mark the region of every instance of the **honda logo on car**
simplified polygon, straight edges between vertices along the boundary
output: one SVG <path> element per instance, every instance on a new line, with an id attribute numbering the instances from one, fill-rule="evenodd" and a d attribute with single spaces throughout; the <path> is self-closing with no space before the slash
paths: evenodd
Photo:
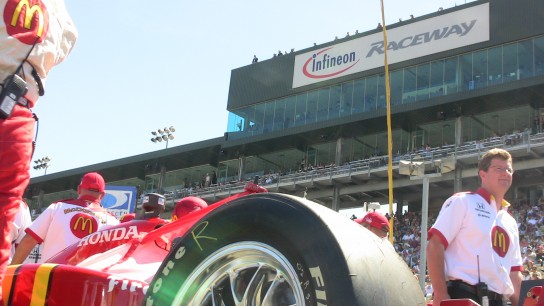
<path id="1" fill-rule="evenodd" d="M 84 246 L 89 244 L 93 245 L 98 243 L 123 240 L 137 238 L 139 237 L 139 234 L 137 226 L 129 226 L 128 228 L 124 227 L 121 227 L 108 230 L 100 231 L 82 238 L 77 246 Z"/>
<path id="2" fill-rule="evenodd" d="M 441 15 L 388 30 L 387 48 L 390 52 L 388 58 L 390 64 L 396 63 L 485 41 L 489 41 L 489 2 L 483 4 Z M 300 54 L 295 57 L 292 88 L 295 88 L 360 72 L 384 66 L 384 41 L 382 32 L 376 33 L 323 48 Z"/>

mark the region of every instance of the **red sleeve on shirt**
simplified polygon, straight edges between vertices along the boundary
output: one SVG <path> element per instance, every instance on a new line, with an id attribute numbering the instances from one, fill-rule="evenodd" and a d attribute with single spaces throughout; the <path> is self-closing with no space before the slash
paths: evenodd
<path id="1" fill-rule="evenodd" d="M 428 236 L 427 240 L 429 240 L 433 235 L 437 235 L 437 236 L 444 247 L 444 249 L 447 249 L 448 245 L 449 245 L 447 240 L 442 233 L 438 230 L 434 228 L 431 228 L 428 232 Z"/>
<path id="2" fill-rule="evenodd" d="M 25 230 L 26 233 L 28 234 L 38 242 L 38 244 L 39 244 L 43 243 L 43 239 L 41 238 L 29 228 L 27 227 Z"/>
<path id="3" fill-rule="evenodd" d="M 515 272 L 518 271 L 522 272 L 524 270 L 523 267 L 524 266 L 512 266 L 511 268 L 511 272 Z"/>

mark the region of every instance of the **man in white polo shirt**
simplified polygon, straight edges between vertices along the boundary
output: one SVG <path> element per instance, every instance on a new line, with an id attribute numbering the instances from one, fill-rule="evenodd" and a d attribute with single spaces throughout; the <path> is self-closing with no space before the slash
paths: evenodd
<path id="1" fill-rule="evenodd" d="M 82 238 L 108 226 L 120 224 L 118 220 L 101 206 L 100 201 L 105 196 L 105 182 L 102 176 L 95 172 L 91 172 L 84 175 L 78 187 L 78 198 L 63 200 L 52 204 L 25 230 L 26 234 L 16 249 L 15 253 L 12 260 L 12 264 L 21 264 L 30 253 L 36 244 L 43 244 L 42 259 L 46 261 L 56 254 L 72 244 L 77 242 Z"/>
<path id="2" fill-rule="evenodd" d="M 490 305 L 503 305 L 503 300 L 509 299 L 513 306 L 518 306 L 523 267 L 519 241 L 518 227 L 516 221 L 508 212 L 509 203 L 503 198 L 512 184 L 513 171 L 511 154 L 501 149 L 491 149 L 479 160 L 478 171 L 482 186 L 475 192 L 465 192 L 455 194 L 446 200 L 434 224 L 429 231 L 427 253 L 429 273 L 434 292 L 433 305 L 437 306 L 444 300 L 469 298 L 480 303 L 487 298 Z"/>

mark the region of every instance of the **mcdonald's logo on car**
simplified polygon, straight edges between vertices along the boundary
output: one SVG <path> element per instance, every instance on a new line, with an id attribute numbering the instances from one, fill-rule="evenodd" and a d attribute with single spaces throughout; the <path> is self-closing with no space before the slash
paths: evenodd
<path id="1" fill-rule="evenodd" d="M 7 30 L 8 34 L 16 37 L 21 41 L 28 44 L 33 44 L 37 38 L 41 38 L 47 34 L 49 22 L 49 16 L 45 5 L 39 0 L 8 0 L 4 9 L 4 13 L 3 15 L 5 24 L 8 25 Z"/>
<path id="2" fill-rule="evenodd" d="M 505 257 L 506 254 L 508 250 L 510 242 L 509 240 L 509 236 L 504 229 L 498 226 L 495 226 L 492 230 L 492 246 L 495 251 L 499 256 L 504 257 Z"/>
<path id="3" fill-rule="evenodd" d="M 82 238 L 97 231 L 98 229 L 98 225 L 97 220 L 93 217 L 87 214 L 82 213 L 78 213 L 73 216 L 70 222 L 70 229 L 75 236 L 79 238 Z"/>

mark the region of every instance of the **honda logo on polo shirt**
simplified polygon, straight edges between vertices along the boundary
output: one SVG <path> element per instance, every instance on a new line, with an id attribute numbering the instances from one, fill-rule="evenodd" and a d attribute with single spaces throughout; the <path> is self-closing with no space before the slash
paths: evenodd
<path id="1" fill-rule="evenodd" d="M 96 219 L 89 215 L 82 213 L 78 213 L 73 216 L 70 222 L 70 229 L 73 235 L 79 238 L 82 238 L 97 231 L 98 227 L 98 223 L 97 223 Z"/>
<path id="2" fill-rule="evenodd" d="M 484 203 L 478 202 L 477 204 L 477 208 L 479 209 L 483 209 L 481 210 L 485 209 L 485 207 Z"/>

